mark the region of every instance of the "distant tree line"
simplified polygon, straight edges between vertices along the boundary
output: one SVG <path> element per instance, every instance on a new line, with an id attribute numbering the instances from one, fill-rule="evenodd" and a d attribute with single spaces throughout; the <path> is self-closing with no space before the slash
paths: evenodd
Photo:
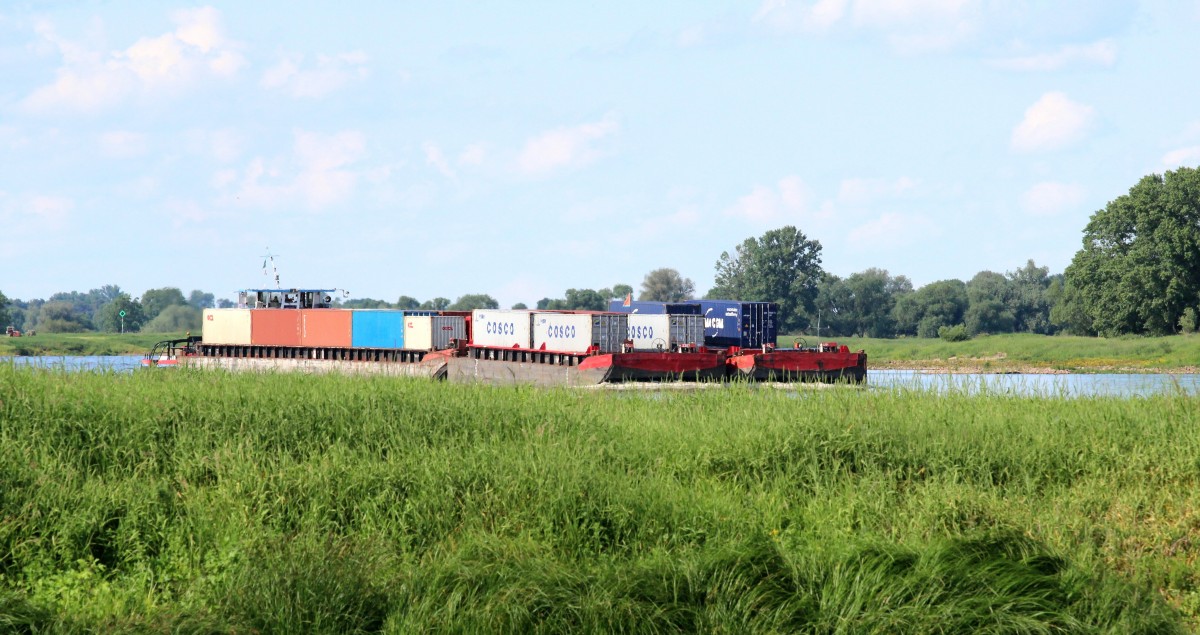
<path id="1" fill-rule="evenodd" d="M 1200 328 L 1200 169 L 1181 168 L 1148 176 L 1092 216 L 1084 231 L 1083 244 L 1063 274 L 1051 274 L 1032 260 L 1009 272 L 980 271 L 968 281 L 945 279 L 916 288 L 907 277 L 872 267 L 842 278 L 821 269 L 821 244 L 790 225 L 746 239 L 716 260 L 715 285 L 704 298 L 777 302 L 780 333 L 827 336 L 960 338 L 989 333 L 1018 333 L 1100 335 L 1193 333 Z M 86 292 L 56 293 L 46 300 L 10 300 L 0 293 L 0 324 L 49 332 L 118 331 L 123 310 L 126 331 L 174 332 L 199 329 L 202 308 L 233 305 L 224 299 L 214 303 L 213 294 L 193 290 L 186 299 L 178 288 L 151 289 L 135 299 L 113 284 Z M 452 302 L 443 296 L 422 302 L 405 295 L 393 302 L 364 298 L 340 302 L 344 308 L 392 308 L 408 310 L 464 310 L 500 308 L 490 294 L 466 294 Z M 633 297 L 633 286 L 619 283 L 601 290 L 568 288 L 562 298 L 541 298 L 535 307 L 545 310 L 606 310 L 611 300 Z M 695 283 L 668 267 L 646 273 L 637 299 L 674 302 L 696 298 Z"/>

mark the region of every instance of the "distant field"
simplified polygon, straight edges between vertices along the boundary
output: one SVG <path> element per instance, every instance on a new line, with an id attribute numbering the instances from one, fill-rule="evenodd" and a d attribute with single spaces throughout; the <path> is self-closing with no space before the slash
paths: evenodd
<path id="1" fill-rule="evenodd" d="M 740 385 L 717 391 L 643 394 L 469 386 L 404 379 L 202 372 L 65 373 L 0 366 L 0 631 L 51 632 L 559 633 L 563 632 L 884 633 L 1172 633 L 1200 627 L 1200 400 L 1177 394 L 1134 399 L 977 396 L 847 388 L 789 392 Z"/>
<path id="2" fill-rule="evenodd" d="M 184 333 L 172 334 L 155 333 L 151 334 L 142 333 L 122 334 L 88 332 L 90 333 L 56 334 L 40 333 L 34 336 L 25 336 L 17 338 L 0 335 L 0 355 L 113 355 L 142 354 L 148 351 L 157 341 L 184 337 Z"/>
<path id="3" fill-rule="evenodd" d="M 918 368 L 1002 372 L 1008 371 L 1135 372 L 1181 371 L 1196 372 L 1200 362 L 1200 336 L 1187 335 L 1153 338 L 1134 337 L 1120 338 L 1099 338 L 1021 334 L 1007 334 L 981 337 L 954 343 L 936 339 L 909 338 L 893 339 L 849 338 L 830 338 L 855 350 L 862 349 L 868 353 L 868 368 Z M 793 346 L 793 337 L 779 339 L 780 346 Z M 818 341 L 809 335 L 804 338 L 811 345 Z"/>

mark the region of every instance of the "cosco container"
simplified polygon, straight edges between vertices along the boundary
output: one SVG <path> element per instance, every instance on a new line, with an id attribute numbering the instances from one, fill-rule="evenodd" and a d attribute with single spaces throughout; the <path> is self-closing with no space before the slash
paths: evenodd
<path id="1" fill-rule="evenodd" d="M 745 302 L 725 300 L 699 300 L 699 304 L 704 318 L 705 341 L 708 346 L 723 347 L 737 346 L 744 348 L 757 348 L 767 344 L 775 345 L 777 338 L 776 316 L 777 304 L 770 302 Z"/>
<path id="2" fill-rule="evenodd" d="M 698 315 L 688 315 L 646 314 L 637 313 L 628 315 L 628 337 L 633 343 L 634 350 L 645 351 L 665 350 L 670 351 L 686 346 L 699 346 L 704 344 L 704 318 Z"/>
<path id="3" fill-rule="evenodd" d="M 406 315 L 404 323 L 404 340 L 406 344 L 405 348 L 417 350 L 443 350 L 451 347 L 451 340 L 466 339 L 466 321 L 464 316 L 416 316 Z"/>
<path id="4" fill-rule="evenodd" d="M 296 347 L 301 346 L 302 338 L 302 311 L 295 309 L 251 309 L 251 344 L 255 346 L 279 346 Z"/>
<path id="5" fill-rule="evenodd" d="M 343 309 L 321 308 L 323 309 L 305 309 L 300 311 L 302 318 L 302 328 L 301 345 L 306 347 L 323 348 L 345 348 L 351 346 L 352 338 L 352 310 Z"/>
<path id="6" fill-rule="evenodd" d="M 609 353 L 620 352 L 628 331 L 628 315 L 619 313 L 579 313 L 535 312 L 533 316 L 533 349 L 575 353 L 586 353 L 594 346 L 601 352 Z"/>
<path id="7" fill-rule="evenodd" d="M 471 336 L 471 343 L 475 346 L 499 348 L 531 348 L 531 312 L 522 310 L 485 309 L 472 311 Z"/>
<path id="8" fill-rule="evenodd" d="M 251 313 L 249 309 L 205 309 L 203 313 L 202 328 L 202 339 L 205 344 L 238 345 L 247 346 L 251 344 Z"/>
<path id="9" fill-rule="evenodd" d="M 668 303 L 648 301 L 632 301 L 627 304 L 622 300 L 610 300 L 609 311 L 634 314 L 661 314 L 684 315 L 701 315 L 700 303 L 696 302 L 688 302 Z"/>
<path id="10" fill-rule="evenodd" d="M 405 312 L 395 310 L 374 310 L 354 309 L 352 320 L 352 347 L 359 348 L 397 349 L 405 348 L 404 331 Z"/>

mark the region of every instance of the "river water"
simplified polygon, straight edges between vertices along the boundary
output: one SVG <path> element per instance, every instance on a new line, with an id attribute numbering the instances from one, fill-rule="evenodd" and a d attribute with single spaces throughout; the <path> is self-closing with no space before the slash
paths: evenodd
<path id="1" fill-rule="evenodd" d="M 1113 396 L 1131 397 L 1165 393 L 1177 393 L 1195 396 L 1200 395 L 1200 374 L 949 374 L 899 370 L 868 370 L 868 387 L 873 390 L 910 390 L 1060 397 Z M 68 371 L 107 371 L 125 373 L 140 368 L 141 356 L 24 356 L 12 357 L 0 356 L 0 363 L 12 363 L 19 367 L 27 366 Z M 172 372 L 172 369 L 158 369 L 154 372 Z"/>

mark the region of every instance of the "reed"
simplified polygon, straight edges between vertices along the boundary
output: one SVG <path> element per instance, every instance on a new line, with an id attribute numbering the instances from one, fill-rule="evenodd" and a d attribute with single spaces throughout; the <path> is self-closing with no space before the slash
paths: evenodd
<path id="1" fill-rule="evenodd" d="M 739 385 L 695 392 L 643 393 L 465 386 L 404 379 L 202 372 L 67 373 L 0 365 L 0 629 L 30 632 L 384 632 L 688 632 L 892 633 L 896 632 L 1131 633 L 1185 632 L 1200 625 L 1200 578 L 1194 565 L 1200 549 L 1200 401 L 1182 394 L 1126 399 L 834 389 L 790 392 Z"/>

